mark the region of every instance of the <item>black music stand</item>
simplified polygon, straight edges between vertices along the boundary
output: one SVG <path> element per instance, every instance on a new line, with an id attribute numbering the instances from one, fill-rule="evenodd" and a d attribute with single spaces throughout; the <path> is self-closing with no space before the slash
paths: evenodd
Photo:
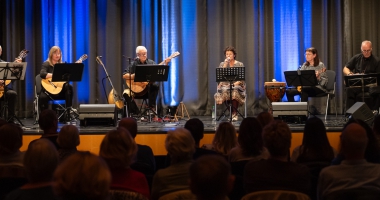
<path id="1" fill-rule="evenodd" d="M 293 86 L 294 87 L 300 86 L 305 87 L 309 87 L 318 85 L 317 76 L 316 78 L 315 70 L 298 70 L 294 71 L 285 71 L 284 73 L 287 85 L 289 87 Z"/>
<path id="2" fill-rule="evenodd" d="M 71 90 L 69 90 L 69 83 L 70 81 L 77 82 L 81 81 L 84 67 L 84 63 L 58 63 L 54 65 L 52 78 L 52 82 L 66 82 L 64 86 L 66 90 L 65 96 L 66 104 L 68 104 L 69 103 L 66 101 L 70 101 L 72 106 L 72 100 L 69 95 L 72 95 L 67 93 Z M 77 112 L 72 109 L 72 107 L 67 107 L 67 105 L 64 111 L 58 118 L 58 119 L 65 115 L 66 113 L 66 117 L 64 117 L 66 123 L 67 122 L 68 122 L 78 117 L 79 115 Z M 72 119 L 70 113 L 71 113 L 72 111 L 75 115 L 76 116 Z"/>
<path id="3" fill-rule="evenodd" d="M 164 82 L 167 81 L 169 72 L 169 66 L 167 65 L 158 65 L 146 64 L 144 65 L 136 65 L 134 82 Z M 157 113 L 148 106 L 148 109 L 145 109 L 142 113 L 146 112 L 150 110 L 153 114 L 157 115 Z M 150 96 L 150 83 L 149 83 L 147 87 L 148 87 L 148 96 Z M 149 122 L 151 122 L 151 116 L 150 111 L 149 114 Z"/>
<path id="4" fill-rule="evenodd" d="M 230 84 L 229 92 L 230 94 L 229 102 L 227 106 L 220 116 L 218 118 L 216 121 L 219 121 L 221 117 L 226 115 L 224 115 L 227 110 L 229 110 L 230 114 L 230 122 L 232 122 L 232 108 L 234 108 L 241 117 L 244 118 L 242 114 L 238 111 L 238 108 L 235 108 L 232 104 L 232 92 L 233 86 L 232 86 L 234 81 L 245 80 L 245 67 L 234 67 L 222 68 L 218 67 L 220 68 L 216 68 L 216 82 L 228 81 Z"/>
<path id="5" fill-rule="evenodd" d="M 4 81 L 4 85 L 7 79 L 8 80 L 24 80 L 27 64 L 26 62 L 17 63 L 17 62 L 10 63 L 6 62 L 1 62 L 0 65 L 0 78 Z M 5 84 L 4 86 L 4 104 L 1 110 L 1 117 L 2 115 L 7 122 L 8 122 L 15 119 L 19 122 L 21 126 L 25 126 L 22 123 L 15 114 L 12 116 L 8 116 L 8 103 L 7 92 L 8 90 L 6 85 Z"/>
<path id="6" fill-rule="evenodd" d="M 347 75 L 344 77 L 345 81 L 345 86 L 348 87 L 360 87 L 362 91 L 362 102 L 364 102 L 364 96 L 365 92 L 364 89 L 365 87 L 376 86 L 374 85 L 379 86 L 380 76 L 380 74 L 376 73 L 372 73 L 368 74 L 359 74 Z"/>

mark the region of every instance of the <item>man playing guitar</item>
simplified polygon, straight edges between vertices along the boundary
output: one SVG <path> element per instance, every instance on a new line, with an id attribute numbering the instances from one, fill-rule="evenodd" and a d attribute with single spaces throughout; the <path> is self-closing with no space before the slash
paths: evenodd
<path id="1" fill-rule="evenodd" d="M 39 96 L 39 107 L 41 111 L 48 108 L 48 102 L 51 96 L 54 99 L 65 99 L 66 101 L 66 107 L 69 108 L 72 106 L 73 89 L 71 85 L 68 83 L 68 87 L 65 86 L 66 82 L 58 94 L 53 94 L 50 92 L 45 88 L 41 89 L 49 93 L 49 96 L 43 91 L 42 90 Z M 54 67 L 55 63 L 62 63 L 62 54 L 61 50 L 58 46 L 54 46 L 50 49 L 49 53 L 48 58 L 42 65 L 42 67 L 40 73 L 40 77 L 43 79 L 47 79 L 52 78 L 53 74 L 52 74 Z M 83 61 L 80 59 L 76 62 L 80 63 Z M 35 83 L 38 84 L 40 83 Z"/>
<path id="2" fill-rule="evenodd" d="M 123 75 L 123 79 L 125 79 L 128 85 L 128 82 L 132 82 L 131 86 L 132 90 L 135 94 L 134 95 L 142 96 L 143 95 L 147 92 L 145 88 L 146 88 L 147 84 L 150 84 L 150 88 L 148 100 L 150 101 L 148 103 L 150 108 L 155 108 L 156 106 L 156 99 L 158 94 L 159 88 L 159 87 L 158 83 L 149 83 L 133 82 L 133 81 L 135 77 L 135 70 L 137 65 L 146 64 L 157 64 L 152 60 L 147 58 L 147 49 L 143 46 L 138 46 L 136 49 L 136 54 L 137 56 L 129 67 L 130 68 L 126 69 L 124 74 Z M 133 98 L 133 95 L 129 96 L 128 94 L 123 94 L 124 98 L 128 101 L 130 102 L 131 98 Z M 170 56 L 162 63 L 166 65 L 171 61 L 171 60 Z M 136 90 L 134 89 L 137 88 Z"/>

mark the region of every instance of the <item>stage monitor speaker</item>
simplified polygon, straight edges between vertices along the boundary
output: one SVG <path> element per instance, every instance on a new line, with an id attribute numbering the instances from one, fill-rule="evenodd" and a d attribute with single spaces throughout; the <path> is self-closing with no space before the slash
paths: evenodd
<path id="1" fill-rule="evenodd" d="M 308 103 L 306 102 L 272 102 L 273 116 L 274 118 L 283 120 L 284 121 L 288 123 L 296 123 L 298 124 L 305 123 L 308 117 Z"/>
<path id="2" fill-rule="evenodd" d="M 375 117 L 375 116 L 368 106 L 363 102 L 356 102 L 354 105 L 349 108 L 346 112 L 346 117 L 350 118 L 359 119 L 364 121 L 371 126 Z"/>
<path id="3" fill-rule="evenodd" d="M 79 114 L 80 124 L 81 126 L 96 125 L 111 125 L 116 126 L 117 124 L 117 110 L 115 104 L 80 104 L 79 107 Z"/>

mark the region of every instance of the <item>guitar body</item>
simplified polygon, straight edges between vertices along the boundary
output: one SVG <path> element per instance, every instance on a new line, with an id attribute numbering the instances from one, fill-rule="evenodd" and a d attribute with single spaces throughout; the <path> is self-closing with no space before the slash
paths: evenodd
<path id="1" fill-rule="evenodd" d="M 4 86 L 2 83 L 0 86 L 0 98 L 3 97 L 4 93 Z M 7 85 L 12 81 L 10 80 L 6 80 L 5 83 L 5 85 Z"/>
<path id="2" fill-rule="evenodd" d="M 122 109 L 124 107 L 124 103 L 121 99 L 117 93 L 114 89 L 112 89 L 109 94 L 108 97 L 108 103 L 111 104 L 115 104 L 115 105 L 118 109 Z"/>
<path id="3" fill-rule="evenodd" d="M 135 93 L 138 97 L 140 93 L 144 93 L 142 94 L 141 95 L 145 94 L 146 91 L 145 91 L 147 88 L 147 84 L 148 86 L 149 82 L 134 82 L 134 80 L 126 80 L 126 82 L 127 86 L 133 91 L 131 92 Z"/>
<path id="4" fill-rule="evenodd" d="M 44 89 L 51 94 L 58 94 L 62 91 L 63 85 L 66 83 L 64 82 L 51 82 L 52 78 L 46 78 L 48 79 L 43 79 L 41 80 L 41 84 Z"/>

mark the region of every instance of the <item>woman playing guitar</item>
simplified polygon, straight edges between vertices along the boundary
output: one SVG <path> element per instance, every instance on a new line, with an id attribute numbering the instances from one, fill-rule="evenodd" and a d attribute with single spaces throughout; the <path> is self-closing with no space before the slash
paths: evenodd
<path id="1" fill-rule="evenodd" d="M 45 88 L 44 86 L 43 90 L 47 91 L 49 93 L 49 97 L 45 92 L 41 92 L 39 96 L 39 106 L 41 111 L 48 108 L 48 102 L 51 96 L 54 99 L 65 99 L 66 101 L 66 107 L 68 108 L 72 106 L 72 103 L 73 91 L 72 87 L 69 83 L 68 87 L 63 86 L 61 91 L 56 94 L 52 94 L 56 92 L 50 91 L 47 87 Z M 42 67 L 40 73 L 40 77 L 43 79 L 51 79 L 53 74 L 52 74 L 54 67 L 55 63 L 62 63 L 62 53 L 61 49 L 57 46 L 53 46 L 50 50 L 49 53 L 48 58 L 42 65 Z M 80 59 L 76 62 L 81 63 L 82 59 Z M 56 88 L 53 83 L 51 83 L 52 87 Z M 38 84 L 40 83 L 35 83 Z"/>

